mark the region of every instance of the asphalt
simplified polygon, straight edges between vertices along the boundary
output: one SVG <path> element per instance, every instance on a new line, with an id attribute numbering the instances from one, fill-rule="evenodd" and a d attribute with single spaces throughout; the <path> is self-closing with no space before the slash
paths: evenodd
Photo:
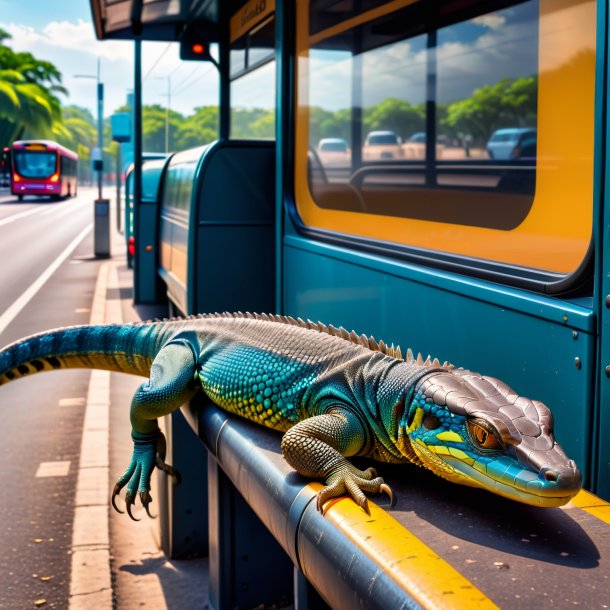
<path id="1" fill-rule="evenodd" d="M 111 487 L 130 461 L 132 446 L 130 437 L 129 408 L 132 395 L 143 379 L 120 374 L 94 371 L 90 383 L 81 454 L 82 481 L 80 475 L 76 498 L 76 516 L 73 533 L 73 554 L 70 610 L 78 610 L 87 608 L 128 610 L 143 609 L 194 610 L 208 608 L 208 559 L 168 560 L 160 549 L 159 519 L 150 520 L 141 509 L 135 512 L 142 521 L 134 522 L 125 514 L 117 514 L 109 505 Z M 111 257 L 101 266 L 91 316 L 91 322 L 120 323 L 163 316 L 165 312 L 157 307 L 137 307 L 133 305 L 132 289 L 133 283 L 132 270 L 127 268 L 124 241 L 116 229 L 114 208 L 111 215 Z M 156 480 L 153 476 L 152 497 L 157 499 Z M 150 507 L 155 514 L 155 501 Z"/>

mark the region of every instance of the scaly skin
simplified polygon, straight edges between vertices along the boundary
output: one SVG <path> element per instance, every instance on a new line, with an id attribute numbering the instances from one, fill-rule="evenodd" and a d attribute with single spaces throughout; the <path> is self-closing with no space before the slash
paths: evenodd
<path id="1" fill-rule="evenodd" d="M 147 513 L 150 502 L 150 477 L 155 466 L 177 475 L 164 461 L 165 444 L 156 419 L 175 410 L 200 390 L 222 409 L 285 433 L 280 446 L 287 462 L 303 476 L 325 480 L 326 486 L 317 497 L 320 510 L 327 499 L 348 493 L 368 512 L 365 492 L 393 494 L 372 468 L 360 472 L 345 458 L 364 455 L 381 462 L 414 463 L 429 469 L 449 481 L 485 489 L 520 502 L 540 506 L 558 506 L 566 503 L 581 489 L 581 473 L 554 440 L 551 412 L 542 403 L 522 397 L 498 380 L 434 361 L 413 358 L 410 350 L 404 362 L 399 350 L 352 332 L 285 317 L 247 314 L 219 314 L 187 319 L 129 325 L 64 328 L 28 338 L 0 350 L 0 384 L 31 373 L 69 367 L 98 368 L 148 376 L 131 400 L 131 420 L 134 451 L 131 463 L 115 484 L 111 503 L 125 485 L 128 515 L 138 493 Z"/>

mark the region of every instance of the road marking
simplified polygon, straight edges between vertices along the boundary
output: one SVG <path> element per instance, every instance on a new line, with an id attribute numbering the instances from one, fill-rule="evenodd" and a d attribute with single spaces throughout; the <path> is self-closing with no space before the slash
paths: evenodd
<path id="1" fill-rule="evenodd" d="M 42 214 L 39 207 L 37 207 L 32 209 L 21 212 L 9 217 L 0 220 L 0 226 L 8 224 L 20 219 L 36 213 Z"/>
<path id="2" fill-rule="evenodd" d="M 40 463 L 35 476 L 36 478 L 59 477 L 67 476 L 69 472 L 71 461 L 55 461 L 53 462 L 42 462 Z"/>
<path id="3" fill-rule="evenodd" d="M 77 236 L 51 264 L 13 303 L 0 317 L 0 335 L 7 327 L 37 293 L 59 267 L 70 255 L 92 229 L 93 224 L 91 223 L 80 232 Z"/>
<path id="4" fill-rule="evenodd" d="M 58 405 L 59 407 L 82 406 L 85 404 L 85 397 L 76 397 L 74 398 L 64 398 L 60 399 Z"/>
<path id="5" fill-rule="evenodd" d="M 69 205 L 65 203 L 61 205 L 55 204 L 46 204 L 50 207 L 43 209 L 39 206 L 33 208 L 13 215 L 5 218 L 0 219 L 0 226 L 5 225 L 37 213 L 40 216 L 45 216 L 60 211 L 66 213 L 73 212 L 75 204 Z M 63 213 L 58 215 L 63 217 Z"/>

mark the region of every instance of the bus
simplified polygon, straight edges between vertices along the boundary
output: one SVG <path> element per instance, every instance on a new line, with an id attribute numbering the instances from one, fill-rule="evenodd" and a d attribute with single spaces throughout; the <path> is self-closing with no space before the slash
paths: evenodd
<path id="1" fill-rule="evenodd" d="M 11 152 L 12 171 L 10 181 L 11 193 L 21 201 L 25 195 L 48 196 L 54 200 L 77 195 L 77 169 L 78 157 L 76 153 L 53 141 L 41 140 L 17 141 L 12 143 Z"/>
<path id="2" fill-rule="evenodd" d="M 142 178 L 142 191 L 141 204 L 147 204 L 156 205 L 158 202 L 161 177 L 163 173 L 168 155 L 163 153 L 143 153 Z M 127 264 L 129 268 L 133 268 L 133 257 L 135 250 L 135 241 L 133 233 L 133 200 L 134 196 L 133 189 L 133 163 L 127 169 L 125 173 L 125 199 L 123 225 L 123 230 L 125 239 L 127 258 Z"/>
<path id="3" fill-rule="evenodd" d="M 409 470 L 379 469 L 400 497 L 388 523 L 352 510 L 351 503 L 339 501 L 318 518 L 300 479 L 282 472 L 278 444 L 258 431 L 195 401 L 167 419 L 168 461 L 183 473 L 182 486 L 166 485 L 162 537 L 167 554 L 189 556 L 198 540 L 206 540 L 208 521 L 197 512 L 201 479 L 206 476 L 210 511 L 210 571 L 214 576 L 214 607 L 257 606 L 262 586 L 274 602 L 283 584 L 301 601 L 314 589 L 329 607 L 410 607 L 407 585 L 398 604 L 388 593 L 403 577 L 426 573 L 411 597 L 418 607 L 472 608 L 456 595 L 475 588 L 498 608 L 593 606 L 607 604 L 607 569 L 610 551 L 610 225 L 608 3 L 603 0 L 234 0 L 187 1 L 176 21 L 135 8 L 128 23 L 114 3 L 91 0 L 98 38 L 189 42 L 195 49 L 193 33 L 202 32 L 202 42 L 218 45 L 220 138 L 207 146 L 175 154 L 165 168 L 155 245 L 141 228 L 152 225 L 135 202 L 135 301 L 146 302 L 145 289 L 161 278 L 163 303 L 173 315 L 242 310 L 272 313 L 342 327 L 503 380 L 520 394 L 541 400 L 552 409 L 556 438 L 582 471 L 584 490 L 568 508 L 546 510 L 516 505 Z M 279 573 L 270 544 L 260 542 L 240 520 L 244 501 L 284 550 L 295 573 Z M 431 550 L 471 583 L 452 587 L 434 562 L 419 561 Z M 402 544 L 399 558 L 368 571 L 367 564 L 393 552 L 393 543 Z M 195 446 L 184 449 L 192 433 L 207 449 L 207 469 Z M 325 151 L 329 142 L 341 147 L 339 162 Z M 268 583 L 257 566 L 275 565 Z M 381 539 L 384 553 L 369 549 Z"/>

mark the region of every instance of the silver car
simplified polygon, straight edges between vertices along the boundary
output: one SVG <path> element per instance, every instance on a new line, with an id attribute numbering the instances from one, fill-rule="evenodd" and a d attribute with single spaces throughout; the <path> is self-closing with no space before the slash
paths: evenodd
<path id="1" fill-rule="evenodd" d="M 487 142 L 486 148 L 490 159 L 499 160 L 509 160 L 522 158 L 522 152 L 527 149 L 528 151 L 535 147 L 537 132 L 535 128 L 503 128 L 495 131 Z"/>

